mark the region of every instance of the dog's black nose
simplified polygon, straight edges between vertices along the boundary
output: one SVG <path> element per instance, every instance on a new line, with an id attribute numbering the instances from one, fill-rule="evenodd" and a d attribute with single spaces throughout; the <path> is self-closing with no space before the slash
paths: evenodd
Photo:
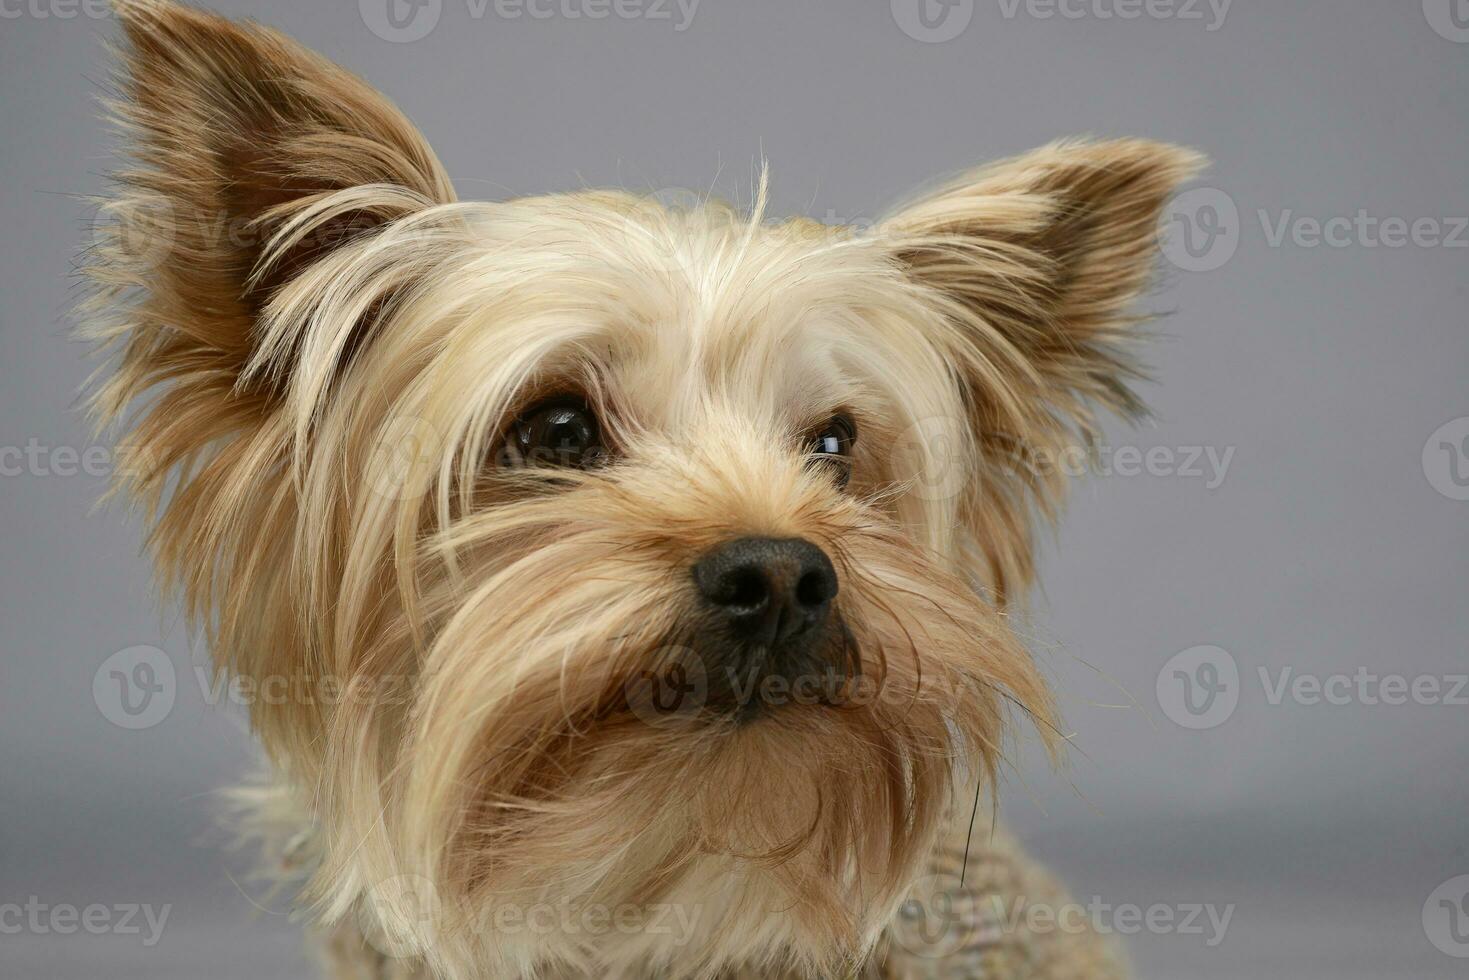
<path id="1" fill-rule="evenodd" d="M 747 537 L 729 542 L 710 551 L 694 567 L 694 578 L 702 596 L 731 633 L 731 638 L 748 650 L 762 650 L 768 653 L 801 652 L 810 649 L 824 632 L 838 585 L 835 569 L 825 552 L 807 540 Z"/>

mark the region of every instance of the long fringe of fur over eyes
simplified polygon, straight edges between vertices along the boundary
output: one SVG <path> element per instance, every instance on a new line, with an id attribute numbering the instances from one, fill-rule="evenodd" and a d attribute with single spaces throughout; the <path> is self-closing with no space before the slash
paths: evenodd
<path id="1" fill-rule="evenodd" d="M 86 332 L 112 356 L 91 405 L 101 422 L 126 426 L 118 488 L 146 508 L 161 582 L 182 598 L 220 664 L 244 678 L 291 678 L 293 696 L 251 709 L 280 788 L 313 831 L 311 898 L 325 922 L 361 915 L 365 932 L 425 960 L 444 977 L 533 976 L 554 970 L 708 978 L 733 968 L 838 976 L 868 956 L 974 779 L 997 766 L 1012 705 L 1050 731 L 1049 694 L 1003 612 L 1030 580 L 1032 516 L 1056 513 L 1064 475 L 1033 463 L 1093 438 L 1098 408 L 1134 415 L 1129 307 L 1148 282 L 1158 211 L 1199 160 L 1187 151 L 1139 141 L 1061 143 L 961 178 L 865 232 L 741 213 L 717 202 L 678 211 L 623 192 L 587 192 L 493 203 L 459 203 L 434 153 L 396 109 L 356 78 L 272 31 L 153 0 L 117 4 L 126 39 L 115 109 L 134 160 L 106 208 L 116 219 L 91 258 Z M 628 711 L 628 684 L 691 646 L 689 566 L 712 547 L 739 535 L 808 538 L 836 565 L 845 656 L 882 696 L 775 713 L 755 725 L 657 726 Z M 715 922 L 676 947 L 639 935 L 508 937 L 484 926 L 497 908 L 553 900 L 682 903 Z M 541 396 L 571 391 L 601 418 L 611 462 L 585 471 L 508 471 L 495 463 L 507 426 Z M 802 435 L 839 409 L 858 421 L 851 485 L 843 490 L 804 454 Z M 430 882 L 435 913 L 425 920 L 392 885 Z"/>

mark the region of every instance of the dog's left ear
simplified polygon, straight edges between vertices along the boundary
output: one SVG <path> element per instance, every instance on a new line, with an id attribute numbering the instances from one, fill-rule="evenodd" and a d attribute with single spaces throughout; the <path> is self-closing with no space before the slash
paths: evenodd
<path id="1" fill-rule="evenodd" d="M 112 0 L 123 34 L 118 82 L 122 97 L 112 105 L 137 166 L 118 175 L 122 191 L 110 208 L 124 228 L 125 251 L 111 250 L 93 265 L 102 281 L 144 290 L 151 299 L 133 336 L 157 332 L 158 347 L 184 351 L 194 366 L 238 375 L 258 352 L 260 315 L 274 293 L 331 251 L 404 215 L 455 199 L 450 180 L 424 138 L 392 103 L 356 76 L 273 30 L 250 22 L 238 22 L 164 0 Z M 274 362 L 271 371 L 287 375 L 292 365 Z M 290 340 L 271 339 L 288 357 Z"/>
<path id="2" fill-rule="evenodd" d="M 374 276 L 378 290 L 353 317 L 271 317 L 277 301 L 294 296 L 296 308 L 308 307 L 344 277 L 314 274 L 407 219 L 455 199 L 450 180 L 425 140 L 392 103 L 360 79 L 270 28 L 228 19 L 163 0 L 112 0 L 122 30 L 112 112 L 124 135 L 131 165 L 120 173 L 84 267 L 93 288 L 78 310 L 85 335 L 115 358 L 115 365 L 90 402 L 98 421 L 129 423 L 118 449 L 117 487 L 154 509 L 172 489 L 154 538 L 159 564 L 175 579 L 190 583 L 191 603 L 201 608 L 214 575 L 213 555 L 256 554 L 243 543 L 269 518 L 243 519 L 247 499 L 269 513 L 290 501 L 276 486 L 293 446 L 286 392 L 303 375 L 321 390 L 368 344 L 393 291 L 412 285 L 402 277 Z"/>
<path id="3" fill-rule="evenodd" d="M 937 307 L 946 329 L 939 342 L 959 377 L 981 454 L 983 483 L 973 488 L 966 517 L 988 559 L 995 588 L 1014 590 L 1030 578 L 1029 513 L 1035 508 L 1052 515 L 1065 488 L 1060 456 L 1095 437 L 1097 407 L 1134 417 L 1143 410 L 1129 383 L 1139 374 L 1126 348 L 1139 318 L 1130 308 L 1149 283 L 1157 261 L 1160 214 L 1177 187 L 1204 166 L 1201 155 L 1178 147 L 1138 139 L 1100 142 L 1064 141 L 968 174 L 906 208 L 879 227 L 891 243 L 893 257 Z"/>

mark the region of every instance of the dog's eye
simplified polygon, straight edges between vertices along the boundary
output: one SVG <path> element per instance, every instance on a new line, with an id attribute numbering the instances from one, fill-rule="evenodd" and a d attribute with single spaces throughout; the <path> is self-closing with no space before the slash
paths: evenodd
<path id="1" fill-rule="evenodd" d="M 526 412 L 515 423 L 506 447 L 508 456 L 520 465 L 586 468 L 599 462 L 605 454 L 596 417 L 591 408 L 580 400 L 558 399 L 539 404 Z"/>
<path id="2" fill-rule="evenodd" d="M 856 426 L 852 418 L 845 414 L 838 414 L 830 419 L 814 436 L 807 452 L 817 461 L 832 468 L 839 486 L 845 487 L 850 480 L 851 472 L 851 452 L 856 439 Z"/>

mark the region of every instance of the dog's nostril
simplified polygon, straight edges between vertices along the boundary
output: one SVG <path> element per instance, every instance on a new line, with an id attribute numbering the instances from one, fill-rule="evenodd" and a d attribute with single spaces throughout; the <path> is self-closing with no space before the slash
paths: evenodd
<path id="1" fill-rule="evenodd" d="M 715 603 L 742 610 L 755 611 L 767 604 L 769 600 L 769 584 L 762 569 L 750 566 L 732 568 L 724 578 L 720 588 L 718 598 L 714 599 Z"/>
<path id="2" fill-rule="evenodd" d="M 822 550 L 810 542 L 797 539 L 741 538 L 713 549 L 693 567 L 694 578 L 703 597 L 741 643 L 771 649 L 799 635 L 814 642 L 826 620 L 838 585 L 833 563 Z"/>
<path id="3" fill-rule="evenodd" d="M 807 608 L 817 608 L 829 602 L 834 596 L 836 589 L 835 579 L 823 569 L 810 569 L 801 576 L 796 589 L 796 598 L 799 604 Z"/>

